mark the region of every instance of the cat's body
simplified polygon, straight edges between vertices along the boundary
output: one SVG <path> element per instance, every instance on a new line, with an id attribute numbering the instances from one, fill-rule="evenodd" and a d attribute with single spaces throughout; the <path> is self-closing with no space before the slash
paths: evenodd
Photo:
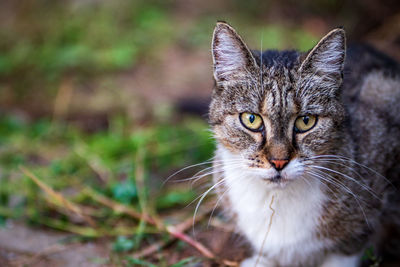
<path id="1" fill-rule="evenodd" d="M 400 220 L 400 214 L 397 210 L 398 200 L 396 186 L 400 177 L 400 72 L 397 64 L 367 47 L 359 46 L 349 50 L 345 62 L 345 45 L 344 30 L 337 29 L 328 34 L 308 53 L 266 51 L 260 58 L 260 52 L 250 52 L 242 40 L 230 26 L 220 22 L 214 31 L 213 50 L 215 87 L 210 108 L 210 119 L 218 144 L 214 165 L 215 179 L 226 210 L 233 216 L 240 232 L 246 236 L 253 248 L 254 256 L 244 261 L 242 266 L 341 266 L 357 266 L 365 248 L 371 245 L 381 248 L 389 229 L 397 231 Z M 395 245 L 388 243 L 391 249 L 397 252 Z"/>

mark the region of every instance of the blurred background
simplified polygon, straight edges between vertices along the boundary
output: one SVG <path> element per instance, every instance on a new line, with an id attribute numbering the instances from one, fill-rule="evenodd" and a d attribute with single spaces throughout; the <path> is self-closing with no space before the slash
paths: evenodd
<path id="1" fill-rule="evenodd" d="M 45 266 L 102 266 L 183 266 L 192 265 L 211 266 L 215 261 L 205 260 L 204 256 L 186 242 L 176 241 L 160 224 L 178 224 L 192 218 L 198 196 L 207 189 L 209 160 L 213 157 L 214 144 L 207 125 L 207 107 L 213 84 L 210 45 L 213 28 L 217 20 L 224 20 L 232 24 L 253 49 L 291 49 L 308 50 L 327 32 L 337 26 L 345 26 L 349 42 L 368 42 L 396 59 L 400 60 L 400 2 L 395 0 L 323 0 L 319 1 L 271 0 L 232 0 L 135 0 L 131 1 L 79 0 L 50 1 L 46 0 L 2 0 L 0 4 L 0 266 L 14 265 Z M 238 236 L 233 243 L 231 231 L 219 216 L 205 219 L 206 231 L 202 219 L 196 224 L 198 241 L 222 257 L 239 261 L 246 252 Z M 164 185 L 165 179 L 181 168 L 202 162 L 206 164 L 186 169 L 175 175 Z M 191 177 L 199 171 L 196 185 L 176 181 Z M 207 196 L 202 207 L 212 202 Z M 142 217 L 151 216 L 153 222 Z"/>

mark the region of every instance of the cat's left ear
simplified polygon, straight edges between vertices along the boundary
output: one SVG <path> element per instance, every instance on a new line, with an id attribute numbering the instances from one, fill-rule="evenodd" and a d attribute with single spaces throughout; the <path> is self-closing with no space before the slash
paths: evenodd
<path id="1" fill-rule="evenodd" d="M 323 84 L 320 85 L 329 87 L 334 86 L 340 86 L 342 80 L 345 57 L 346 49 L 346 45 L 345 30 L 338 28 L 333 30 L 320 40 L 316 46 L 309 52 L 301 64 L 299 71 L 303 77 L 305 75 L 316 76 L 322 78 Z"/>

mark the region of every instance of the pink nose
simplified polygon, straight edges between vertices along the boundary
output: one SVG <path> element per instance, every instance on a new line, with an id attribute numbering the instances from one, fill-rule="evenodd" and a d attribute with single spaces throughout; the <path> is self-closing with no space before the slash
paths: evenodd
<path id="1" fill-rule="evenodd" d="M 288 162 L 288 160 L 284 160 L 286 159 L 282 160 L 270 160 L 270 163 L 278 170 L 282 170 Z"/>

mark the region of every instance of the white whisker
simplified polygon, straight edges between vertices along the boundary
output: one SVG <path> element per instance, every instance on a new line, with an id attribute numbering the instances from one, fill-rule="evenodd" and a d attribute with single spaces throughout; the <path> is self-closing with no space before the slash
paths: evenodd
<path id="1" fill-rule="evenodd" d="M 308 170 L 308 172 L 323 180 L 327 182 L 335 185 L 339 188 L 341 188 L 343 189 L 353 197 L 359 206 L 362 213 L 369 228 L 371 228 L 370 224 L 368 220 L 365 212 L 361 204 L 359 199 L 352 190 L 329 174 L 324 173 L 326 172 L 316 170 L 312 171 Z M 332 179 L 329 179 L 322 175 L 326 175 L 330 177 Z"/>
<path id="2" fill-rule="evenodd" d="M 382 199 L 373 192 L 371 188 L 359 182 L 355 179 L 341 172 L 328 168 L 316 165 L 314 165 L 313 168 L 321 169 L 324 170 L 332 172 L 342 176 L 354 182 L 363 188 L 372 195 L 376 198 L 381 201 Z"/>
<path id="3" fill-rule="evenodd" d="M 208 194 L 210 192 L 215 188 L 219 186 L 220 185 L 225 182 L 225 179 L 221 179 L 207 190 L 207 191 L 202 194 L 197 204 L 194 212 L 193 221 L 193 235 L 195 235 L 194 228 L 195 221 L 198 210 L 200 205 L 204 199 Z"/>
<path id="4" fill-rule="evenodd" d="M 391 181 L 389 181 L 386 177 L 375 170 L 365 165 L 358 162 L 353 159 L 344 156 L 338 155 L 318 155 L 320 156 L 316 156 L 309 158 L 312 159 L 322 159 L 335 161 L 334 160 L 345 162 L 350 162 L 369 171 L 373 173 L 379 177 L 383 179 L 389 184 L 393 187 L 395 188 Z"/>

